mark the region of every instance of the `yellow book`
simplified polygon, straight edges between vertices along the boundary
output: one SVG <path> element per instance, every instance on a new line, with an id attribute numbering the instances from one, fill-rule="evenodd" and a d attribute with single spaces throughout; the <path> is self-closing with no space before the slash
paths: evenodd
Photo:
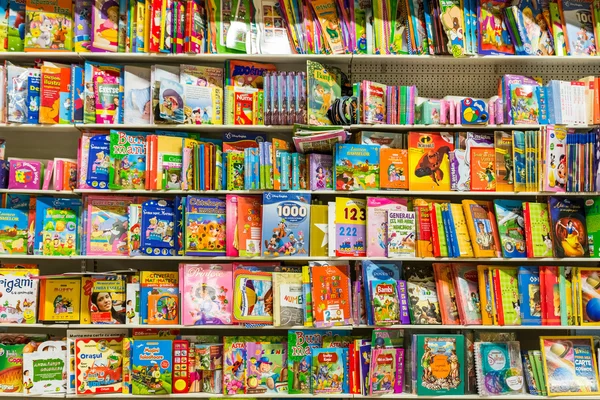
<path id="1" fill-rule="evenodd" d="M 328 205 L 311 205 L 310 226 L 310 257 L 328 257 Z"/>
<path id="2" fill-rule="evenodd" d="M 145 19 L 146 11 L 146 4 L 144 0 L 137 0 L 136 3 L 136 33 L 136 47 L 135 52 L 147 51 L 147 38 L 146 34 L 147 30 L 146 17 Z"/>
<path id="3" fill-rule="evenodd" d="M 468 229 L 463 210 L 462 205 L 458 204 L 450 204 L 450 209 L 455 228 L 456 236 L 459 248 L 460 256 L 467 258 L 474 257 L 473 249 Z"/>
<path id="4" fill-rule="evenodd" d="M 500 241 L 495 217 L 493 212 L 494 208 L 493 202 L 489 201 L 462 200 L 462 204 L 464 213 L 468 228 L 475 257 L 481 258 L 484 257 L 501 257 L 501 252 Z"/>
<path id="5" fill-rule="evenodd" d="M 477 266 L 478 278 L 479 294 L 481 307 L 482 325 L 494 325 L 494 316 L 493 312 L 494 310 L 492 296 L 493 289 L 493 285 L 489 278 L 488 271 L 489 273 L 489 266 L 479 265 Z"/>
<path id="6" fill-rule="evenodd" d="M 187 139 L 183 139 L 182 150 L 183 157 L 182 162 L 182 171 L 184 171 L 184 174 L 182 174 L 182 182 L 181 184 L 182 190 L 198 190 L 198 186 L 196 188 L 194 176 L 197 169 L 196 162 L 194 155 L 194 147 L 198 145 L 198 141 L 191 139 L 185 138 Z"/>
<path id="7" fill-rule="evenodd" d="M 144 53 L 148 53 L 149 51 L 150 34 L 151 20 L 151 10 L 152 4 L 151 6 L 152 0 L 145 0 L 145 6 L 144 17 L 145 15 L 143 26 L 144 31 L 143 33 Z"/>
<path id="8" fill-rule="evenodd" d="M 69 322 L 80 321 L 80 299 L 81 279 L 69 279 L 51 278 L 40 280 L 40 300 L 39 321 Z"/>
<path id="9" fill-rule="evenodd" d="M 304 317 L 303 294 L 303 278 L 302 273 L 276 272 L 272 275 L 273 297 L 273 326 L 299 326 L 303 324 Z"/>
<path id="10" fill-rule="evenodd" d="M 580 285 L 578 278 L 578 273 L 579 268 L 572 267 L 571 278 L 571 292 L 570 297 L 572 306 L 573 320 L 573 325 L 579 325 L 581 320 L 580 318 L 579 303 L 578 293 Z"/>
<path id="11" fill-rule="evenodd" d="M 416 240 L 416 255 L 419 257 L 434 257 L 432 232 L 430 211 L 430 202 L 422 199 L 414 199 L 413 204 L 413 208 L 415 212 Z"/>
<path id="12" fill-rule="evenodd" d="M 156 147 L 156 185 L 156 190 L 181 190 L 182 147 L 182 138 L 170 136 L 157 136 Z"/>

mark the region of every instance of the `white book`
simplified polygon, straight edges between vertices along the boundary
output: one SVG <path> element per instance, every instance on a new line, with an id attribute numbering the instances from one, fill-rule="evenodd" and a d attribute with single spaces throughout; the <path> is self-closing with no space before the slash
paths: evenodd
<path id="1" fill-rule="evenodd" d="M 403 211 L 388 211 L 388 257 L 392 258 L 397 257 L 403 258 L 406 257 L 415 257 L 415 212 Z"/>
<path id="2" fill-rule="evenodd" d="M 328 202 L 328 257 L 335 257 L 336 241 L 336 225 L 335 221 L 336 211 L 336 202 Z"/>
<path id="3" fill-rule="evenodd" d="M 124 124 L 150 124 L 150 119 L 152 106 L 151 85 L 151 69 L 147 68 L 131 66 L 125 66 L 124 71 Z"/>

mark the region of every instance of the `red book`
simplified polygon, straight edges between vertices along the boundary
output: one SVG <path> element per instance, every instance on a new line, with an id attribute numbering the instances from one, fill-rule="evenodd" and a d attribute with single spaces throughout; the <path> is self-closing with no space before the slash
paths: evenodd
<path id="1" fill-rule="evenodd" d="M 523 212 L 525 228 L 525 234 L 527 257 L 529 258 L 533 257 L 533 242 L 531 228 L 531 224 L 529 207 L 529 203 L 525 202 L 523 204 Z"/>
<path id="2" fill-rule="evenodd" d="M 189 342 L 186 340 L 173 340 L 173 370 L 177 372 L 173 375 L 172 387 L 173 393 L 188 393 L 190 388 L 190 376 L 188 368 L 189 364 Z M 183 370 L 183 373 L 179 372 Z"/>
<path id="3" fill-rule="evenodd" d="M 542 325 L 550 325 L 555 326 L 561 324 L 560 311 L 560 296 L 558 272 L 558 267 L 554 266 L 542 266 L 539 268 L 540 274 L 540 290 L 542 310 Z"/>
<path id="4" fill-rule="evenodd" d="M 252 125 L 253 121 L 254 93 L 234 92 L 234 125 Z"/>
<path id="5" fill-rule="evenodd" d="M 150 16 L 151 14 L 150 23 L 149 52 L 155 53 L 159 53 L 159 48 L 161 32 L 161 22 L 162 0 L 147 0 L 150 1 L 151 7 Z M 166 18 L 163 15 L 162 18 Z"/>
<path id="6" fill-rule="evenodd" d="M 433 249 L 433 253 L 434 257 L 441 257 L 440 243 L 439 238 L 439 232 L 437 222 L 437 218 L 434 203 L 430 203 L 430 216 L 432 236 Z"/>
<path id="7" fill-rule="evenodd" d="M 498 325 L 503 326 L 505 325 L 503 306 L 501 301 L 502 297 L 500 281 L 500 275 L 498 269 L 493 269 L 493 280 L 494 300 L 496 309 L 496 313 Z"/>

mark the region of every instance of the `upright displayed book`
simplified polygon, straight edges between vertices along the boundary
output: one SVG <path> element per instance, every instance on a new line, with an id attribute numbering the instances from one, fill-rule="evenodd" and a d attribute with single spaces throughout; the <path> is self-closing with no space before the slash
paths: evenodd
<path id="1" fill-rule="evenodd" d="M 415 367 L 417 370 L 416 392 L 418 396 L 445 395 L 464 395 L 465 377 L 464 336 L 459 335 L 434 336 L 430 335 L 418 334 L 413 336 L 415 337 L 413 350 L 416 354 L 415 360 L 417 364 Z"/>
<path id="2" fill-rule="evenodd" d="M 548 201 L 548 206 L 550 217 L 551 227 L 554 245 L 554 257 L 589 257 L 588 237 L 586 229 L 586 221 L 584 212 L 584 200 L 575 198 L 564 198 L 550 197 Z"/>
<path id="3" fill-rule="evenodd" d="M 444 133 L 409 132 L 408 158 L 409 172 L 409 189 L 416 191 L 424 190 L 445 191 L 450 191 L 450 166 L 448 156 L 449 153 L 454 150 L 454 142 L 451 135 Z"/>
<path id="4" fill-rule="evenodd" d="M 351 325 L 353 320 L 351 315 L 350 298 L 350 289 L 349 266 L 345 265 L 333 266 L 335 265 L 325 265 L 311 267 L 312 285 L 313 313 L 314 323 L 316 327 L 338 326 Z"/>

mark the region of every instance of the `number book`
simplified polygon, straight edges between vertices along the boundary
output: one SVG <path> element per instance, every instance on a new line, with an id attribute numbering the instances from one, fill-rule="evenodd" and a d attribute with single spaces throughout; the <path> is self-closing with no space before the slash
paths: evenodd
<path id="1" fill-rule="evenodd" d="M 323 154 L 308 154 L 308 169 L 310 190 L 329 190 L 333 188 L 333 172 L 332 168 L 333 164 L 333 159 L 331 155 Z"/>
<path id="2" fill-rule="evenodd" d="M 379 173 L 380 169 L 379 164 L 379 150 L 380 146 L 374 145 L 338 144 L 337 143 L 335 149 L 334 153 L 336 190 L 343 190 L 347 191 L 358 190 L 375 190 L 379 188 Z"/>
<path id="3" fill-rule="evenodd" d="M 228 325 L 232 323 L 232 300 L 233 292 L 232 288 L 233 274 L 232 264 L 180 264 L 179 268 L 180 288 L 182 307 L 182 325 Z"/>
<path id="4" fill-rule="evenodd" d="M 452 136 L 448 134 L 442 133 L 410 132 L 408 139 L 408 159 L 409 171 L 408 175 L 409 189 L 413 191 L 429 190 L 440 191 L 450 191 L 450 171 L 448 155 L 454 148 L 454 144 Z"/>
<path id="5" fill-rule="evenodd" d="M 328 116 L 328 112 L 335 100 L 341 97 L 343 81 L 348 79 L 339 68 L 308 60 L 307 65 L 308 117 L 308 123 L 312 125 L 329 125 L 333 123 Z"/>
<path id="6" fill-rule="evenodd" d="M 497 396 L 519 394 L 525 393 L 525 381 L 523 375 L 523 368 L 519 342 L 479 342 L 475 343 L 474 348 L 475 369 L 476 371 L 478 392 L 480 396 Z M 488 384 L 494 379 L 494 384 Z"/>
<path id="7" fill-rule="evenodd" d="M 409 189 L 408 174 L 408 150 L 404 149 L 386 148 L 380 148 L 380 187 L 383 189 Z"/>
<path id="8" fill-rule="evenodd" d="M 542 317 L 541 312 L 542 308 L 541 304 L 540 273 L 538 267 L 519 267 L 518 270 L 519 307 L 522 325 L 542 325 Z"/>
<path id="9" fill-rule="evenodd" d="M 105 339 L 75 339 L 75 354 L 76 368 L 75 372 L 76 382 L 76 394 L 92 394 L 121 393 L 123 381 L 123 370 L 122 366 L 123 356 L 123 349 L 122 338 L 109 338 Z"/>
<path id="10" fill-rule="evenodd" d="M 106 276 L 102 277 L 81 277 L 81 309 L 80 324 L 125 324 L 126 320 L 125 307 L 126 298 L 125 281 L 122 276 Z"/>
<path id="11" fill-rule="evenodd" d="M 462 325 L 482 325 L 481 304 L 479 293 L 479 288 L 477 270 L 476 266 L 453 264 L 453 278 L 459 315 Z"/>
<path id="12" fill-rule="evenodd" d="M 215 198 L 208 198 L 196 196 L 188 196 L 187 199 L 185 217 L 185 255 L 210 255 L 214 256 L 225 255 L 225 201 Z"/>
<path id="13" fill-rule="evenodd" d="M 462 200 L 465 217 L 468 225 L 470 237 L 473 244 L 473 249 L 476 257 L 488 257 L 492 258 L 501 256 L 500 245 L 500 241 L 493 210 L 493 203 L 484 201 Z"/>
<path id="14" fill-rule="evenodd" d="M 546 382 L 546 386 L 549 396 L 572 395 L 570 396 L 598 395 L 599 391 L 598 374 L 593 336 L 541 336 L 540 340 L 542 352 L 543 376 Z"/>
<path id="15" fill-rule="evenodd" d="M 277 192 L 263 193 L 262 226 L 262 232 L 263 254 L 266 256 L 291 256 L 305 254 L 309 253 L 308 244 L 310 242 L 309 232 L 310 226 L 310 194 L 298 194 Z"/>
<path id="16" fill-rule="evenodd" d="M 523 202 L 523 207 L 527 248 L 527 257 L 552 257 L 553 253 L 553 234 L 551 233 L 548 210 L 548 205 L 541 203 Z"/>
<path id="17" fill-rule="evenodd" d="M 73 32 L 72 9 L 72 3 L 67 0 L 55 0 L 48 2 L 36 0 L 26 0 L 26 12 L 21 15 L 26 17 L 24 27 L 19 27 L 25 29 L 24 46 L 25 51 L 73 51 Z"/>
<path id="18" fill-rule="evenodd" d="M 113 196 L 109 197 L 91 196 L 88 199 L 87 232 L 86 255 L 128 255 L 127 237 L 128 215 L 128 206 L 132 199 L 127 197 L 118 197 Z"/>
<path id="19" fill-rule="evenodd" d="M 579 1 L 569 0 L 561 0 L 559 3 L 560 14 L 562 26 L 566 37 L 566 45 L 569 56 L 595 56 L 597 51 L 596 46 L 596 38 L 597 32 L 594 28 L 595 20 L 592 14 L 595 6 L 592 1 L 588 0 Z"/>
<path id="20" fill-rule="evenodd" d="M 10 209 L 0 208 L 0 254 L 17 254 L 26 255 L 28 252 L 28 240 L 29 218 L 28 212 L 26 212 L 16 209 Z"/>
<path id="21" fill-rule="evenodd" d="M 173 325 L 179 324 L 179 281 L 178 272 L 140 271 L 140 318 L 142 324 L 155 325 L 168 324 Z"/>
<path id="22" fill-rule="evenodd" d="M 146 140 L 146 133 L 140 132 L 132 132 L 111 130 L 110 141 L 109 188 L 114 190 L 129 189 L 145 189 L 146 160 L 147 149 Z"/>
<path id="23" fill-rule="evenodd" d="M 335 222 L 336 236 L 335 240 L 336 246 L 336 256 L 362 257 L 366 256 L 366 202 L 362 199 L 356 199 L 341 197 L 336 197 L 336 217 Z"/>
<path id="24" fill-rule="evenodd" d="M 275 272 L 272 274 L 273 286 L 273 326 L 302 326 L 304 322 L 304 300 L 302 282 L 302 273 L 293 273 Z"/>
<path id="25" fill-rule="evenodd" d="M 403 211 L 388 211 L 387 226 L 387 256 L 391 258 L 398 257 L 400 258 L 405 257 L 415 257 L 415 242 L 416 238 L 415 225 L 415 212 Z"/>
<path id="26" fill-rule="evenodd" d="M 234 271 L 233 280 L 233 321 L 239 323 L 272 324 L 273 320 L 273 301 L 272 272 L 258 272 L 239 269 Z"/>
<path id="27" fill-rule="evenodd" d="M 38 279 L 32 278 L 39 275 L 39 270 L 30 268 L 14 269 L 0 268 L 0 292 L 2 300 L 0 319 L 0 323 L 9 323 L 28 324 L 35 323 L 37 314 L 38 304 L 37 296 L 38 288 Z"/>
<path id="28" fill-rule="evenodd" d="M 554 257 L 589 257 L 588 237 L 586 229 L 586 223 L 584 209 L 584 200 L 575 198 L 564 198 L 550 197 L 548 201 L 548 207 L 554 245 Z"/>
<path id="29" fill-rule="evenodd" d="M 366 238 L 368 239 L 367 244 L 367 257 L 383 257 L 387 256 L 388 250 L 388 223 L 387 219 L 389 211 L 407 211 L 407 204 L 405 199 L 401 198 L 367 197 L 367 222 L 366 220 L 367 231 Z"/>
<path id="30" fill-rule="evenodd" d="M 284 372 L 287 367 L 286 363 L 287 353 L 287 345 L 284 343 L 265 343 L 252 341 L 246 344 L 247 372 L 247 388 L 246 393 L 251 395 L 255 394 L 274 393 L 287 393 L 288 387 L 287 377 Z"/>
<path id="31" fill-rule="evenodd" d="M 341 265 L 337 266 L 314 266 L 311 268 L 312 280 L 312 287 L 311 294 L 313 302 L 313 312 L 314 324 L 318 327 L 351 325 L 353 323 L 350 304 L 350 286 L 349 269 L 348 265 Z"/>
<path id="32" fill-rule="evenodd" d="M 344 348 L 336 348 L 322 349 L 314 348 L 312 351 L 312 371 L 311 394 L 335 394 L 348 393 L 348 368 L 347 363 L 348 349 Z"/>
<path id="33" fill-rule="evenodd" d="M 368 301 L 372 304 L 373 312 L 373 316 L 374 324 L 380 326 L 398 324 L 400 321 L 399 295 L 396 281 L 392 280 L 372 280 L 370 283 L 372 296 Z"/>
<path id="34" fill-rule="evenodd" d="M 419 268 L 412 266 L 403 266 L 403 277 L 407 284 L 407 288 L 409 303 L 409 307 L 411 324 L 421 325 L 442 324 L 441 315 L 433 269 L 431 266 Z"/>
<path id="35" fill-rule="evenodd" d="M 459 396 L 464 394 L 465 369 L 464 348 L 464 335 L 433 336 L 420 334 L 416 334 L 416 342 L 413 351 L 416 351 L 416 366 L 417 372 L 416 392 L 418 396 L 445 395 L 455 395 Z"/>
<path id="36" fill-rule="evenodd" d="M 496 215 L 496 219 L 500 243 L 503 257 L 518 258 L 523 258 L 527 257 L 527 245 L 525 239 L 525 223 L 523 213 L 523 203 L 519 200 L 494 200 L 494 207 Z"/>
<path id="37" fill-rule="evenodd" d="M 42 321 L 65 322 L 78 322 L 80 318 L 80 301 L 81 279 L 57 279 L 52 278 L 40 280 L 40 297 L 39 312 L 38 319 Z"/>
<path id="38" fill-rule="evenodd" d="M 131 365 L 132 395 L 169 395 L 172 391 L 172 340 L 148 340 L 134 339 L 131 351 Z"/>

